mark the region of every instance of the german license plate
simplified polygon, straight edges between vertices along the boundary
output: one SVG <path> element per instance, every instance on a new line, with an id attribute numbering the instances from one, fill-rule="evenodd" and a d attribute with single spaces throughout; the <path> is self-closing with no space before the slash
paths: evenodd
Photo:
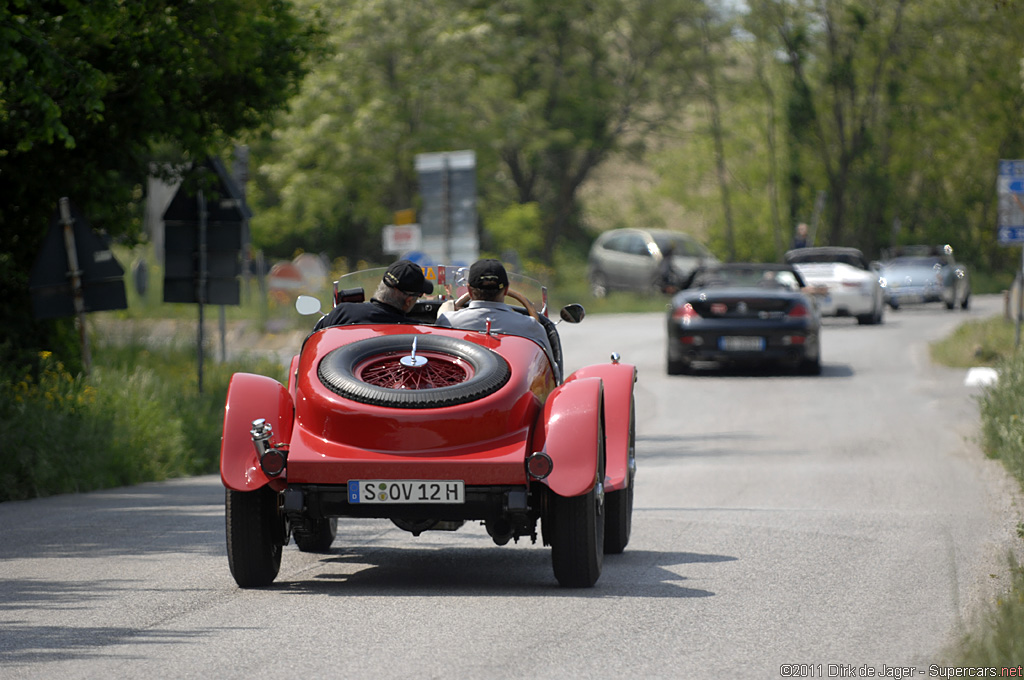
<path id="1" fill-rule="evenodd" d="M 719 339 L 719 349 L 726 351 L 763 351 L 765 346 L 764 342 L 764 338 L 753 336 L 724 336 Z"/>
<path id="2" fill-rule="evenodd" d="M 430 503 L 461 504 L 465 502 L 464 482 L 460 480 L 349 480 L 348 485 L 348 495 L 349 503 L 368 504 L 391 504 L 402 503 L 421 504 Z"/>

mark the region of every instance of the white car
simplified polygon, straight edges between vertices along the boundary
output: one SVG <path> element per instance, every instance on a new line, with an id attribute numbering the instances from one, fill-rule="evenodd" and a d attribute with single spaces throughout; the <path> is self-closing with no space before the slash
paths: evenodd
<path id="1" fill-rule="evenodd" d="M 877 263 L 870 263 L 859 249 L 844 247 L 808 247 L 788 251 L 785 256 L 786 262 L 792 265 L 800 272 L 817 300 L 821 316 L 855 316 L 859 324 L 882 324 L 885 304 L 883 284 Z"/>

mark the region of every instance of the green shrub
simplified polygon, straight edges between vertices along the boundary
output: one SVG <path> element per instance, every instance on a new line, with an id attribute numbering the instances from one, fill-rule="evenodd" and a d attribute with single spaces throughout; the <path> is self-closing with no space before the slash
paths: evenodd
<path id="1" fill-rule="evenodd" d="M 1012 337 L 1010 342 L 1002 344 L 1001 352 L 1008 355 L 997 363 L 998 381 L 986 388 L 979 398 L 983 449 L 988 456 L 1000 459 L 1011 473 L 1024 485 L 1024 353 L 1012 353 Z M 955 664 L 966 667 L 1002 667 L 1017 666 L 1024 657 L 1024 569 L 1011 564 L 1013 579 L 1012 588 L 998 600 L 987 613 L 984 621 L 965 636 L 956 650 Z M 1018 532 L 1024 539 L 1024 527 L 1018 527 Z"/>
<path id="2" fill-rule="evenodd" d="M 982 425 L 982 440 L 985 453 L 991 457 L 1001 459 L 1009 471 L 1024 484 L 1024 354 L 1017 353 L 997 363 L 998 381 L 986 388 L 979 400 Z"/>
<path id="3" fill-rule="evenodd" d="M 1024 568 L 1015 567 L 1013 571 L 1013 587 L 998 600 L 989 612 L 983 624 L 964 637 L 957 650 L 956 666 L 979 668 L 985 667 L 1004 668 L 1019 666 L 1024 655 Z"/>
<path id="4" fill-rule="evenodd" d="M 0 436 L 7 460 L 0 472 L 0 502 L 105 488 L 217 471 L 224 402 L 231 374 L 241 371 L 261 373 L 282 380 L 286 370 L 272 362 L 246 359 L 223 364 L 204 361 L 204 391 L 199 395 L 195 351 L 175 348 L 154 352 L 137 343 L 122 347 L 98 347 L 95 351 L 91 376 L 74 376 L 47 352 L 40 353 L 40 369 L 34 373 L 28 370 L 0 377 Z"/>

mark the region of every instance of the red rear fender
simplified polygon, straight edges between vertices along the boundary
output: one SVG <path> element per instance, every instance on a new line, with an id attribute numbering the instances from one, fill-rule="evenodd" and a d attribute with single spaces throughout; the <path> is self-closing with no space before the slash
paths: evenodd
<path id="1" fill-rule="evenodd" d="M 547 399 L 542 418 L 535 434 L 533 451 L 545 451 L 553 461 L 552 473 L 543 481 L 558 495 L 569 497 L 583 495 L 594 486 L 597 476 L 600 453 L 602 383 L 598 378 L 573 380 L 556 388 Z"/>
<path id="2" fill-rule="evenodd" d="M 629 463 L 630 451 L 633 447 L 633 388 L 636 378 L 636 369 L 634 365 L 609 363 L 593 365 L 581 368 L 566 379 L 566 384 L 582 379 L 598 378 L 603 382 L 606 449 L 606 470 L 605 491 L 611 491 L 624 488 L 629 484 Z"/>
<path id="3" fill-rule="evenodd" d="M 222 481 L 226 487 L 239 491 L 254 490 L 266 485 L 269 481 L 260 468 L 250 432 L 253 420 L 264 418 L 273 428 L 273 443 L 289 443 L 293 424 L 293 403 L 287 389 L 274 379 L 259 375 L 244 373 L 235 373 L 231 378 L 226 399 L 220 463 Z"/>

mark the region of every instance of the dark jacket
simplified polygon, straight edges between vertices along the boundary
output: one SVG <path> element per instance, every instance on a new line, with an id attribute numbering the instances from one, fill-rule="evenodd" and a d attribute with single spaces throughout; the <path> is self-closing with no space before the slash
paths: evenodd
<path id="1" fill-rule="evenodd" d="M 401 310 L 372 298 L 369 302 L 343 302 L 338 304 L 325 316 L 318 321 L 314 327 L 314 331 L 331 326 L 355 324 L 407 324 L 416 323 L 416 321 L 407 317 Z"/>

